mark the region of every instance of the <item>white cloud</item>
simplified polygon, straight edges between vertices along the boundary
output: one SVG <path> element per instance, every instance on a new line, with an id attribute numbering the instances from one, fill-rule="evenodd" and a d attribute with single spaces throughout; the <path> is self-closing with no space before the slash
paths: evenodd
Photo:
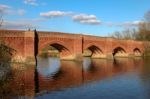
<path id="1" fill-rule="evenodd" d="M 102 22 L 101 21 L 97 19 L 95 15 L 79 14 L 77 15 L 75 15 L 71 18 L 75 21 L 83 24 L 87 24 L 98 25 Z"/>
<path id="2" fill-rule="evenodd" d="M 6 15 L 5 14 L 18 15 L 23 16 L 25 14 L 25 10 L 23 9 L 13 9 L 11 6 L 0 4 L 0 14 L 4 15 L 2 14 Z"/>
<path id="3" fill-rule="evenodd" d="M 71 12 L 67 12 L 59 11 L 51 11 L 47 12 L 42 12 L 41 11 L 40 16 L 47 18 L 49 18 L 58 17 L 67 16 L 71 14 Z"/>
<path id="4" fill-rule="evenodd" d="M 125 26 L 137 26 L 145 21 L 130 21 L 132 22 L 128 21 L 130 22 L 125 22 L 119 25 L 122 26 L 120 25 Z"/>
<path id="5" fill-rule="evenodd" d="M 127 21 L 129 22 L 125 22 L 117 24 L 118 26 L 122 26 L 126 27 L 131 26 L 137 26 L 142 23 L 144 23 L 144 21 Z"/>
<path id="6" fill-rule="evenodd" d="M 144 21 L 136 20 L 138 21 L 134 21 L 120 22 L 116 23 L 112 22 L 105 22 L 104 24 L 108 26 L 114 26 L 127 27 L 140 26 L 138 25 L 144 23 Z"/>
<path id="7" fill-rule="evenodd" d="M 27 22 L 18 20 L 16 21 L 4 21 L 1 28 L 8 29 L 27 29 L 31 28 L 31 29 L 40 27 L 34 24 L 30 21 L 25 21 Z"/>
<path id="8" fill-rule="evenodd" d="M 84 14 L 80 14 L 78 15 L 74 15 L 73 18 L 75 21 L 86 20 L 91 20 L 96 19 L 96 16 L 94 15 L 88 15 Z"/>
<path id="9" fill-rule="evenodd" d="M 34 18 L 36 19 L 29 20 L 27 21 L 36 22 L 42 22 L 47 20 L 43 18 Z"/>
<path id="10" fill-rule="evenodd" d="M 0 10 L 3 10 L 11 8 L 10 6 L 6 5 L 0 4 Z"/>
<path id="11" fill-rule="evenodd" d="M 48 4 L 44 2 L 41 3 L 42 6 L 46 6 Z"/>
<path id="12" fill-rule="evenodd" d="M 36 0 L 24 0 L 24 3 L 27 4 L 35 6 L 39 5 L 36 3 Z"/>
<path id="13" fill-rule="evenodd" d="M 26 11 L 23 9 L 19 9 L 18 12 L 19 15 L 22 16 L 24 15 Z"/>
<path id="14" fill-rule="evenodd" d="M 84 20 L 80 21 L 80 23 L 87 24 L 99 25 L 101 22 L 101 21 L 93 19 L 94 20 Z"/>
<path id="15" fill-rule="evenodd" d="M 85 24 L 98 25 L 102 22 L 101 21 L 97 19 L 98 18 L 94 15 L 80 14 L 76 14 L 72 12 L 68 12 L 58 11 L 50 11 L 48 12 L 42 12 L 41 11 L 40 16 L 47 18 L 51 18 L 60 17 L 68 16 L 72 17 L 72 20 L 76 22 L 78 22 L 82 24 Z"/>
<path id="16" fill-rule="evenodd" d="M 0 4 L 0 14 L 6 14 L 10 13 L 10 9 L 11 7 L 7 5 Z"/>

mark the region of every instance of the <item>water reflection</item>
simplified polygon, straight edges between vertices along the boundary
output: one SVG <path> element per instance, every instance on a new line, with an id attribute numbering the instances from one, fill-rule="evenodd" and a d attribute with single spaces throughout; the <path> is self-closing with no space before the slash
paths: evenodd
<path id="1" fill-rule="evenodd" d="M 150 57 L 148 58 L 146 58 L 143 63 L 144 64 L 144 68 L 143 66 L 141 73 L 140 71 L 141 75 L 139 76 L 141 77 L 141 81 L 142 85 L 145 85 L 143 86 L 145 90 L 145 94 L 146 93 L 148 98 L 150 98 Z"/>
<path id="2" fill-rule="evenodd" d="M 5 80 L 1 81 L 0 82 L 0 99 L 16 99 L 18 97 L 33 97 L 35 95 L 34 92 L 34 70 L 33 66 L 25 66 L 21 64 L 11 64 L 11 71 L 9 71 L 9 75 L 5 75 Z"/>
<path id="3" fill-rule="evenodd" d="M 112 60 L 99 59 L 95 59 L 85 58 L 83 64 L 79 62 L 69 61 L 61 61 L 61 64 L 57 66 L 49 64 L 49 68 L 55 68 L 55 75 L 47 76 L 42 73 L 39 72 L 40 91 L 45 91 L 59 90 L 65 88 L 76 86 L 79 86 L 85 83 L 94 81 L 101 80 L 118 75 L 122 75 L 127 72 L 131 72 L 136 71 L 136 73 L 139 68 L 140 70 L 139 66 L 142 66 L 141 62 L 138 60 L 138 66 L 134 66 L 136 65 L 136 59 L 133 59 L 131 62 L 131 59 L 127 59 L 123 58 L 119 59 L 119 58 L 115 60 L 115 62 Z M 55 62 L 54 60 L 53 62 Z M 53 80 L 52 78 L 53 76 Z"/>
<path id="4" fill-rule="evenodd" d="M 84 71 L 88 71 L 89 70 L 91 66 L 91 61 L 93 60 L 89 59 L 91 58 L 85 57 L 83 63 L 83 69 Z"/>
<path id="5" fill-rule="evenodd" d="M 74 62 L 75 61 L 62 61 L 61 63 L 59 71 L 54 74 L 56 75 L 53 75 L 53 79 L 49 79 L 45 76 L 46 77 L 42 77 L 45 75 L 39 74 L 39 80 L 40 90 L 41 92 L 46 90 L 47 91 L 55 90 L 59 90 L 66 87 L 70 87 L 72 86 L 79 85 L 81 82 L 81 72 L 82 64 Z M 48 66 L 52 66 L 51 68 L 53 67 L 53 66 L 54 65 L 50 65 Z"/>
<path id="6" fill-rule="evenodd" d="M 1 63 L 0 61 L 0 81 L 6 80 L 5 79 L 7 74 L 8 75 L 11 71 L 11 67 L 9 63 Z"/>
<path id="7" fill-rule="evenodd" d="M 60 60 L 57 58 L 38 58 L 38 65 L 37 66 L 39 74 L 48 79 L 52 79 L 50 78 L 52 77 L 57 73 L 59 72 L 60 68 Z"/>
<path id="8" fill-rule="evenodd" d="M 118 94 L 122 95 L 123 97 L 128 98 L 130 98 L 125 96 L 131 95 L 129 94 L 131 93 L 124 95 L 123 93 L 124 89 L 133 88 L 131 87 L 139 89 L 139 91 L 135 90 L 130 89 L 130 91 L 133 91 L 132 95 L 139 92 L 141 94 L 146 96 L 144 97 L 149 97 L 148 95 L 150 92 L 150 78 L 149 80 L 150 73 L 149 62 L 147 59 L 143 60 L 142 58 L 136 58 L 132 59 L 126 58 L 118 58 L 114 60 L 96 59 L 85 58 L 83 62 L 65 61 L 60 61 L 59 59 L 55 58 L 49 58 L 41 59 L 43 58 L 38 58 L 38 65 L 36 69 L 35 66 L 26 66 L 22 64 L 11 64 L 11 72 L 10 72 L 6 75 L 1 75 L 6 78 L 3 84 L 1 78 L 0 81 L 0 96 L 2 99 L 5 98 L 11 99 L 16 98 L 14 99 L 27 98 L 40 98 L 42 99 L 47 95 L 52 98 L 55 99 L 63 98 L 56 95 L 55 94 L 55 98 L 52 95 L 53 92 L 58 92 L 64 95 L 64 99 L 68 97 L 68 93 L 65 93 L 65 91 L 69 90 L 71 94 L 70 93 L 70 98 L 72 98 L 76 93 L 76 96 L 78 92 L 82 92 L 79 95 L 83 94 L 82 91 L 84 92 L 84 88 L 86 91 L 95 90 L 95 91 L 89 94 L 85 94 L 87 95 L 87 97 L 82 99 L 89 99 L 93 97 L 93 95 L 97 96 L 97 99 L 101 98 L 105 98 L 98 95 L 102 95 L 94 92 L 100 92 L 105 90 L 105 96 L 109 95 L 112 97 Z M 136 86 L 128 86 L 134 82 Z M 110 90 L 108 89 L 114 90 L 114 95 L 112 92 L 110 95 Z M 90 86 L 95 86 L 94 89 L 90 88 L 88 84 L 90 84 Z M 113 89 L 118 87 L 118 90 Z M 108 85 L 110 87 L 107 89 Z M 136 98 L 133 99 L 137 99 L 137 96 Z M 123 85 L 126 84 L 126 86 Z M 75 87 L 76 91 L 74 89 Z"/>

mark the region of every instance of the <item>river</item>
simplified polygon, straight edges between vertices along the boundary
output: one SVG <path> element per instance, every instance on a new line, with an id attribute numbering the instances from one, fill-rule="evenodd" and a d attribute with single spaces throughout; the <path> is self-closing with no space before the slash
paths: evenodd
<path id="1" fill-rule="evenodd" d="M 15 64 L 8 64 L 11 68 L 5 70 L 4 68 L 0 70 L 0 99 L 150 99 L 150 58 L 143 59 L 139 57 L 135 58 L 118 58 L 113 60 L 103 59 L 96 59 L 84 58 L 84 62 L 66 61 L 60 61 L 59 58 L 54 58 L 50 57 L 48 58 L 38 58 L 38 62 L 37 67 L 33 65 Z"/>

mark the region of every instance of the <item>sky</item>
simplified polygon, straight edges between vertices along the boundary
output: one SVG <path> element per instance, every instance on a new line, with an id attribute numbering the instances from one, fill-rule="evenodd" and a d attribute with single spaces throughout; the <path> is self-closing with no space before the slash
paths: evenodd
<path id="1" fill-rule="evenodd" d="M 150 10 L 150 0 L 0 0 L 0 18 L 2 15 L 3 21 L 3 23 L 1 28 L 8 29 L 21 29 L 26 30 L 30 28 L 31 29 L 35 29 L 42 31 L 53 31 L 69 33 L 74 33 L 94 35 L 101 36 L 107 36 L 116 31 L 121 31 L 125 29 L 131 28 L 135 28 L 139 25 L 138 24 L 144 21 L 144 14 L 148 11 Z"/>

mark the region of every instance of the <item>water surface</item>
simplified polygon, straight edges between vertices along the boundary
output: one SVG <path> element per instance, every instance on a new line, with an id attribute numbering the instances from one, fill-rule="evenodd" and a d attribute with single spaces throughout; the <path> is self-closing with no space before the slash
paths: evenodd
<path id="1" fill-rule="evenodd" d="M 37 66 L 18 64 L 7 64 L 8 69 L 2 68 L 0 71 L 0 98 L 3 99 L 150 99 L 150 63 L 149 59 L 135 58 L 134 59 L 128 58 L 123 58 L 112 60 L 100 59 L 96 59 L 84 58 L 84 62 L 66 61 L 60 61 L 59 58 L 38 58 L 38 64 L 36 69 L 35 67 Z"/>

